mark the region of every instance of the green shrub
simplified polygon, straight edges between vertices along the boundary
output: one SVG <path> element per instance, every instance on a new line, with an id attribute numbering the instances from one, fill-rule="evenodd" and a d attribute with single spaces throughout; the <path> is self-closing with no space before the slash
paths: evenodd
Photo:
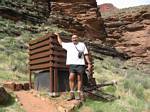
<path id="1" fill-rule="evenodd" d="M 117 90 L 115 86 L 109 86 L 105 88 L 104 91 L 105 91 L 112 94 L 116 92 L 116 90 Z"/>
<path id="2" fill-rule="evenodd" d="M 142 99 L 144 99 L 144 89 L 142 85 L 141 84 L 137 84 L 133 90 L 132 90 L 134 94 L 135 92 L 136 97 Z"/>
<path id="3" fill-rule="evenodd" d="M 150 78 L 148 77 L 143 78 L 145 79 L 141 79 L 141 82 L 144 88 L 146 89 L 150 89 Z"/>
<path id="4" fill-rule="evenodd" d="M 141 99 L 144 98 L 144 88 L 142 84 L 141 82 L 140 84 L 140 79 L 136 80 L 138 79 L 130 78 L 129 80 L 129 78 L 125 80 L 124 83 L 124 87 L 127 91 L 130 90 L 139 98 Z"/>

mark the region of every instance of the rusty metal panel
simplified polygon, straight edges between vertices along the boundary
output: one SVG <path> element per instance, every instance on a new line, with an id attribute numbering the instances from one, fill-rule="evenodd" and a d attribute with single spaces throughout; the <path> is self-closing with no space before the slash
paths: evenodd
<path id="1" fill-rule="evenodd" d="M 50 58 L 48 57 L 43 57 L 45 58 L 41 58 L 33 60 L 28 63 L 31 65 L 36 64 L 45 63 L 50 61 Z M 51 59 L 52 59 L 52 58 L 51 57 Z"/>
<path id="2" fill-rule="evenodd" d="M 48 68 L 36 68 L 38 69 L 34 68 L 36 69 L 32 68 L 34 69 L 30 69 L 31 73 L 31 75 L 36 71 L 45 71 L 50 69 Z"/>
<path id="3" fill-rule="evenodd" d="M 29 54 L 31 55 L 34 54 L 41 52 L 48 51 L 50 48 L 50 46 L 44 46 L 42 47 L 41 47 L 37 49 L 31 50 Z"/>
<path id="4" fill-rule="evenodd" d="M 66 68 L 66 65 L 64 64 L 58 63 L 54 63 L 49 66 L 51 66 L 55 68 Z"/>
<path id="5" fill-rule="evenodd" d="M 46 52 L 48 51 L 44 52 L 43 52 L 32 55 L 30 55 L 29 60 L 32 61 L 34 59 L 43 58 L 44 57 L 48 57 L 50 54 L 50 52 Z"/>
<path id="6" fill-rule="evenodd" d="M 30 69 L 33 70 L 37 69 L 35 70 L 40 69 L 44 68 L 42 69 L 47 68 L 51 65 L 48 63 L 41 63 L 43 64 L 33 65 L 31 66 L 30 64 Z"/>
<path id="7" fill-rule="evenodd" d="M 62 57 L 66 57 L 66 52 L 65 51 L 59 52 L 61 51 L 56 51 L 50 50 L 52 51 L 47 51 L 41 52 L 31 55 L 30 55 L 29 59 L 31 60 L 40 58 L 50 56 L 50 55 Z"/>
<path id="8" fill-rule="evenodd" d="M 62 63 L 65 63 L 66 61 L 67 60 L 63 57 L 58 56 L 60 57 L 58 57 L 54 56 L 56 57 L 52 57 L 54 58 L 49 60 Z"/>
<path id="9" fill-rule="evenodd" d="M 39 43 L 33 44 L 35 45 L 30 45 L 29 50 L 32 51 L 34 49 L 41 48 L 39 47 L 47 46 L 48 44 L 48 47 L 50 43 L 49 40 L 44 40 L 46 41 L 43 41 Z"/>
<path id="10" fill-rule="evenodd" d="M 48 33 L 42 37 L 39 38 L 31 41 L 30 40 L 29 45 L 33 45 L 37 43 L 40 43 L 45 40 L 49 39 L 49 37 L 53 36 L 52 33 Z"/>
<path id="11" fill-rule="evenodd" d="M 51 57 L 46 57 L 42 58 L 34 59 L 28 63 L 30 64 L 30 65 L 42 63 L 48 62 L 53 61 L 51 62 L 56 62 L 65 63 L 66 61 L 67 60 L 63 57 L 49 56 Z"/>
<path id="12" fill-rule="evenodd" d="M 56 56 L 66 57 L 66 52 L 65 51 L 59 52 L 61 51 L 50 51 L 50 54 Z"/>
<path id="13" fill-rule="evenodd" d="M 60 68 L 66 68 L 66 67 L 65 63 L 40 63 L 42 64 L 30 65 L 30 70 L 32 71 L 36 70 L 40 70 L 45 69 L 49 67 Z"/>

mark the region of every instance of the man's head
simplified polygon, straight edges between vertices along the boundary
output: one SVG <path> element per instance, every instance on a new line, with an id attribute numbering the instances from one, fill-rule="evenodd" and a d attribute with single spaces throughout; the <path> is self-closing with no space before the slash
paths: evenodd
<path id="1" fill-rule="evenodd" d="M 77 44 L 79 40 L 79 37 L 78 36 L 74 34 L 74 36 L 73 34 L 71 39 L 74 44 Z"/>

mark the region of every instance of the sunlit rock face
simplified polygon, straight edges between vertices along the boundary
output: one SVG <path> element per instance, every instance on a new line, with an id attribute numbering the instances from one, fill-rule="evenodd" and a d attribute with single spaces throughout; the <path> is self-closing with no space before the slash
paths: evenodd
<path id="1" fill-rule="evenodd" d="M 105 4 L 98 5 L 100 12 L 108 12 L 113 11 L 118 9 L 112 4 L 110 3 L 105 3 Z"/>

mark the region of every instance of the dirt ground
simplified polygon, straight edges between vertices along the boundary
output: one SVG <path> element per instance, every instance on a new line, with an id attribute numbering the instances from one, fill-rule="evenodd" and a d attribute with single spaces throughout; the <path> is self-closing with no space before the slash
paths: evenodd
<path id="1" fill-rule="evenodd" d="M 59 98 L 50 98 L 40 97 L 36 94 L 30 91 L 19 91 L 14 93 L 16 94 L 16 95 L 19 101 L 23 107 L 23 109 L 27 112 L 70 112 L 77 107 L 79 107 L 81 104 L 82 103 L 76 100 L 70 101 L 66 101 L 65 99 Z"/>

